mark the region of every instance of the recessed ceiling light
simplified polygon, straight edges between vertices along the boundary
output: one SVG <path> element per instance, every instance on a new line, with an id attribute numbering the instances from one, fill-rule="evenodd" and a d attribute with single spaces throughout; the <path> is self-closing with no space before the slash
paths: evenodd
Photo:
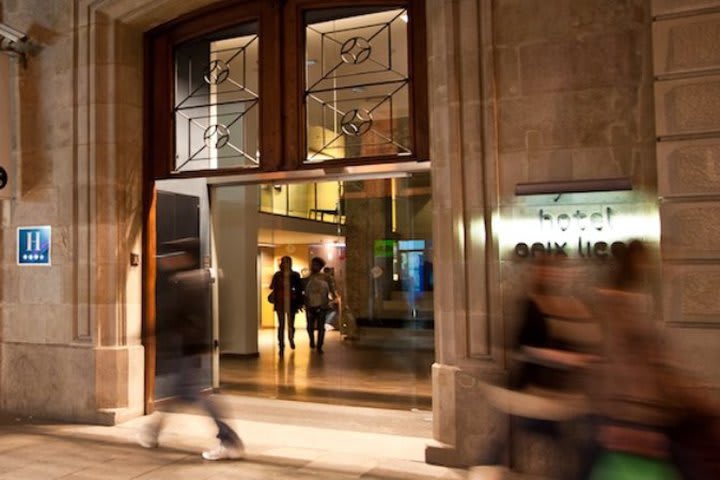
<path id="1" fill-rule="evenodd" d="M 306 63 L 308 66 L 316 65 L 318 63 L 316 59 L 308 59 L 307 58 Z"/>
<path id="2" fill-rule="evenodd" d="M 407 13 L 405 13 L 401 15 L 401 19 L 406 23 L 410 22 L 409 21 L 409 17 Z"/>

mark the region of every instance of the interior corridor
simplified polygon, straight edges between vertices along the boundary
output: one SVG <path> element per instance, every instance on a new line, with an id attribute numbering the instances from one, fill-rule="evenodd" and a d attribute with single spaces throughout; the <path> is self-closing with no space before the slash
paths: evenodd
<path id="1" fill-rule="evenodd" d="M 362 336 L 364 340 L 355 342 L 342 340 L 338 331 L 328 331 L 326 335 L 325 354 L 321 356 L 310 348 L 301 312 L 298 317 L 299 327 L 295 335 L 296 350 L 287 349 L 283 358 L 277 353 L 276 329 L 261 329 L 259 336 L 259 356 L 252 358 L 233 355 L 222 355 L 220 363 L 221 392 L 262 397 L 324 403 L 384 408 L 429 410 L 431 406 L 431 366 L 434 358 L 432 331 L 381 332 Z"/>

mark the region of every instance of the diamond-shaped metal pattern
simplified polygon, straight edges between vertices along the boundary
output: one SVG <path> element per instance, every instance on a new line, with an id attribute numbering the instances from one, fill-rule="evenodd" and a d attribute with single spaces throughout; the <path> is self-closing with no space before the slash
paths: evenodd
<path id="1" fill-rule="evenodd" d="M 407 61 L 407 11 L 403 8 L 308 25 L 306 30 L 307 60 L 306 79 L 306 91 L 308 163 L 330 159 L 384 155 L 410 155 L 411 151 L 409 129 L 403 127 L 409 115 L 409 81 Z"/>

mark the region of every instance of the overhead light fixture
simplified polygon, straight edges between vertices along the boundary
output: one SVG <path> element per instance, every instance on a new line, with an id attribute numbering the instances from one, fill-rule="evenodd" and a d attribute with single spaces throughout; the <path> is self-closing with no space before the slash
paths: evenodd
<path id="1" fill-rule="evenodd" d="M 409 17 L 407 13 L 404 13 L 401 15 L 401 19 L 406 23 L 410 22 L 409 21 Z"/>
<path id="2" fill-rule="evenodd" d="M 317 64 L 319 62 L 315 59 L 307 59 L 306 61 L 306 65 L 308 66 L 312 66 Z"/>
<path id="3" fill-rule="evenodd" d="M 595 179 L 579 180 L 536 182 L 520 183 L 516 184 L 515 194 L 519 196 L 549 194 L 556 194 L 559 196 L 565 193 L 582 193 L 633 190 L 631 177 L 619 177 L 617 178 Z"/>

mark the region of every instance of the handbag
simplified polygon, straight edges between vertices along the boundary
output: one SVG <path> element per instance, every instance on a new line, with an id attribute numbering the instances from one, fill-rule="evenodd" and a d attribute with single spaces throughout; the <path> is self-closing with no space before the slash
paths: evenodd
<path id="1" fill-rule="evenodd" d="M 275 292 L 274 290 L 270 292 L 267 297 L 267 301 L 272 304 L 276 303 L 275 302 Z"/>

